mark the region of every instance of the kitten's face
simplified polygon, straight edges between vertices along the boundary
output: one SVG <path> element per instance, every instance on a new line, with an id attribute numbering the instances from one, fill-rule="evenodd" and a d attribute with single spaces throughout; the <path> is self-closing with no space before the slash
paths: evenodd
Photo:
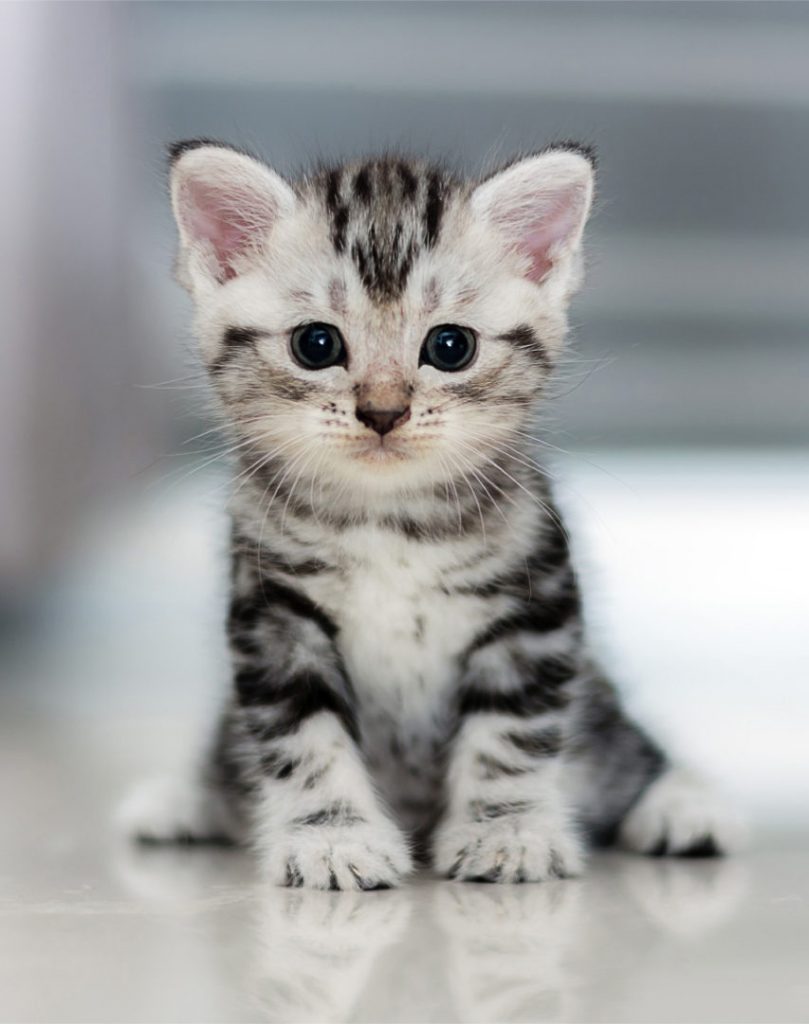
<path id="1" fill-rule="evenodd" d="M 217 391 L 245 446 L 244 463 L 257 466 L 260 460 L 304 495 L 369 502 L 443 486 L 480 486 L 490 475 L 486 468 L 515 452 L 563 339 L 567 300 L 577 277 L 577 246 L 591 194 L 591 166 L 582 156 L 565 150 L 531 159 L 544 165 L 545 188 L 519 164 L 473 189 L 430 167 L 399 161 L 375 161 L 328 171 L 290 187 L 262 165 L 230 150 L 205 146 L 184 151 L 174 165 L 174 200 L 183 242 L 179 272 L 197 300 L 197 327 Z M 526 189 L 534 201 L 526 214 Z"/>

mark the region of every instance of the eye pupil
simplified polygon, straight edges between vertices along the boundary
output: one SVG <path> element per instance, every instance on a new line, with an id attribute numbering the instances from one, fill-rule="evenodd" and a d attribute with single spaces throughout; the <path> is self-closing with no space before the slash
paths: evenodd
<path id="1" fill-rule="evenodd" d="M 433 329 L 429 334 L 423 346 L 420 363 L 431 365 L 440 370 L 447 372 L 453 372 L 463 369 L 471 362 L 476 350 L 476 342 L 474 334 L 469 329 L 454 325 L 442 325 Z"/>
<path id="2" fill-rule="evenodd" d="M 334 326 L 318 323 L 312 323 L 299 328 L 292 334 L 291 345 L 293 354 L 299 363 L 307 369 L 321 369 L 345 362 L 345 349 L 339 332 Z"/>
<path id="3" fill-rule="evenodd" d="M 450 362 L 463 358 L 467 345 L 466 339 L 458 332 L 445 329 L 438 333 L 434 341 L 434 349 Z"/>

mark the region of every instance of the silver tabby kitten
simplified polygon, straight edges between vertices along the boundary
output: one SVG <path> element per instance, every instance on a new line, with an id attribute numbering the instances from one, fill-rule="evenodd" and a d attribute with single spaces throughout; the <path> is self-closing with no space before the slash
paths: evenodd
<path id="1" fill-rule="evenodd" d="M 568 143 L 518 161 L 480 182 L 468 182 L 428 164 L 388 158 L 329 168 L 289 183 L 258 160 L 220 144 L 194 140 L 173 150 L 172 198 L 180 236 L 179 279 L 193 296 L 202 354 L 242 463 L 243 479 L 232 500 L 232 592 L 228 628 L 234 668 L 233 688 L 203 775 L 193 786 L 163 786 L 139 793 L 125 811 L 131 832 L 147 840 L 249 838 L 257 847 L 266 876 L 279 885 L 369 889 L 398 884 L 419 856 L 449 877 L 514 883 L 578 874 L 584 841 L 614 841 L 644 853 L 715 854 L 733 843 L 734 822 L 697 779 L 670 765 L 658 747 L 624 716 L 615 692 L 588 656 L 566 536 L 531 444 L 534 417 L 564 340 L 567 304 L 580 279 L 580 241 L 593 194 L 593 165 L 588 150 Z"/>

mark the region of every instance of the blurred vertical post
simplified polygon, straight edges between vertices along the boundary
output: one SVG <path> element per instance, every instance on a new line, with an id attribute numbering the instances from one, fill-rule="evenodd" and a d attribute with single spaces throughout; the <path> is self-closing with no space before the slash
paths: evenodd
<path id="1" fill-rule="evenodd" d="M 114 4 L 0 4 L 0 136 L 5 141 L 0 173 L 3 214 L 0 308 L 4 334 L 0 357 L 0 597 L 23 593 L 62 548 L 84 507 L 109 478 L 118 432 L 124 428 L 123 408 L 112 409 L 121 398 L 122 368 L 127 357 L 121 229 L 126 183 L 122 118 L 124 95 L 119 54 L 121 13 Z"/>

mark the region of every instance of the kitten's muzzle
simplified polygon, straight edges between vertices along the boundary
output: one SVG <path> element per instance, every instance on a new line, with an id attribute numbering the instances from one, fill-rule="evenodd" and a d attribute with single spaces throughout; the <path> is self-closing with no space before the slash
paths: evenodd
<path id="1" fill-rule="evenodd" d="M 356 411 L 356 418 L 365 425 L 378 433 L 381 437 L 410 420 L 411 412 L 409 407 L 398 409 L 378 409 L 367 406 L 363 407 L 357 406 Z"/>

